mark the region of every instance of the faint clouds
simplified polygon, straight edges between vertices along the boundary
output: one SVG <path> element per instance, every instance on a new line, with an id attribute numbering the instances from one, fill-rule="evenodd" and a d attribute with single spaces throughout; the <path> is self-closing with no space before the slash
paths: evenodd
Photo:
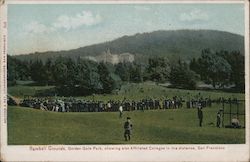
<path id="1" fill-rule="evenodd" d="M 198 9 L 195 9 L 191 11 L 186 13 L 182 13 L 179 18 L 181 21 L 191 22 L 192 21 L 205 21 L 209 19 L 209 18 L 208 14 Z"/>
<path id="2" fill-rule="evenodd" d="M 95 16 L 92 12 L 88 11 L 82 11 L 82 12 L 77 14 L 74 16 L 62 15 L 57 18 L 54 23 L 53 23 L 46 25 L 42 23 L 35 21 L 25 25 L 24 28 L 24 34 L 47 34 L 55 31 L 59 29 L 63 29 L 67 31 L 71 30 L 76 29 L 83 26 L 90 26 L 95 25 L 101 22 L 102 21 L 101 16 L 97 14 Z"/>
<path id="3" fill-rule="evenodd" d="M 88 11 L 81 11 L 83 12 L 76 14 L 78 15 L 73 16 L 69 16 L 65 15 L 59 16 L 55 23 L 54 22 L 52 26 L 55 28 L 62 28 L 68 30 L 74 29 L 78 28 L 82 26 L 90 26 L 95 25 L 101 22 L 101 16 L 97 14 L 98 15 L 94 15 L 92 12 Z"/>
<path id="4" fill-rule="evenodd" d="M 30 23 L 25 25 L 24 28 L 24 34 L 37 34 L 44 33 L 48 33 L 52 31 L 52 29 L 45 25 L 39 22 L 35 21 L 34 21 Z"/>

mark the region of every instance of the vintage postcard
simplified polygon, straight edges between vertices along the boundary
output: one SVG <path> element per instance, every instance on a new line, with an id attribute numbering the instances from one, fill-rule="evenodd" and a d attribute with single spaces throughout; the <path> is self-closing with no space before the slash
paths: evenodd
<path id="1" fill-rule="evenodd" d="M 201 161 L 246 162 L 250 161 L 249 146 L 249 4 L 248 0 L 188 1 L 137 0 L 113 1 L 105 0 L 99 1 L 77 0 L 73 1 L 65 0 L 2 0 L 0 11 L 0 71 L 1 152 L 1 161 L 139 161 Z"/>

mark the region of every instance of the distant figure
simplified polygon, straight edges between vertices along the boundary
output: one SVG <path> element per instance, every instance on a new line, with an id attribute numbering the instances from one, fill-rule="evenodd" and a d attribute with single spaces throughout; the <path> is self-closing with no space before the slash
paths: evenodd
<path id="1" fill-rule="evenodd" d="M 221 126 L 222 112 L 224 110 L 220 109 L 217 113 L 217 124 L 216 124 L 219 129 Z"/>
<path id="2" fill-rule="evenodd" d="M 111 111 L 111 103 L 109 102 L 108 101 L 107 106 L 108 111 Z"/>
<path id="3" fill-rule="evenodd" d="M 69 112 L 69 105 L 68 104 L 64 107 L 66 107 L 66 112 Z"/>
<path id="4" fill-rule="evenodd" d="M 127 120 L 124 124 L 124 128 L 125 130 L 124 135 L 125 141 L 127 141 L 131 139 L 132 125 L 131 121 L 129 120 L 132 118 L 128 117 L 127 116 Z"/>
<path id="5" fill-rule="evenodd" d="M 60 100 L 58 100 L 59 107 L 61 108 L 61 112 L 65 112 L 65 106 L 64 101 Z"/>
<path id="6" fill-rule="evenodd" d="M 202 107 L 200 103 L 198 106 L 198 114 L 199 122 L 199 126 L 202 127 L 203 116 Z"/>
<path id="7" fill-rule="evenodd" d="M 119 117 L 122 118 L 123 110 L 123 108 L 121 104 L 119 107 Z"/>
<path id="8" fill-rule="evenodd" d="M 55 111 L 58 112 L 59 110 L 59 106 L 57 104 L 55 107 Z"/>
<path id="9" fill-rule="evenodd" d="M 220 128 L 221 120 L 221 115 L 219 110 L 217 113 L 217 124 L 216 124 L 218 128 Z"/>
<path id="10" fill-rule="evenodd" d="M 240 123 L 238 119 L 236 119 L 238 118 L 234 116 L 231 121 L 232 127 L 235 128 L 240 128 Z"/>

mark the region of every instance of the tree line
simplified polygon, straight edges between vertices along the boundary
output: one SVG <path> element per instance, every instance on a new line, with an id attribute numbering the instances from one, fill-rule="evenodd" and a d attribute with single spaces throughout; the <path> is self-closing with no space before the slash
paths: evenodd
<path id="1" fill-rule="evenodd" d="M 211 49 L 203 49 L 199 58 L 194 58 L 190 61 L 186 61 L 179 59 L 170 61 L 164 57 L 154 57 L 148 58 L 147 64 L 138 61 L 130 63 L 128 62 L 122 62 L 114 65 L 112 64 L 101 62 L 100 63 L 80 58 L 74 60 L 64 57 L 58 57 L 54 59 L 48 59 L 44 62 L 40 60 L 26 61 L 19 60 L 12 56 L 8 56 L 7 76 L 9 85 L 14 85 L 17 80 L 30 80 L 39 85 L 52 85 L 56 87 L 58 92 L 63 95 L 89 95 L 95 93 L 110 93 L 114 90 L 120 88 L 122 82 L 131 82 L 138 83 L 146 81 L 152 81 L 158 83 L 163 83 L 170 82 L 172 87 L 188 89 L 196 89 L 198 80 L 213 85 L 214 88 L 224 88 L 232 85 L 236 91 L 243 92 L 244 90 L 244 56 L 237 51 L 230 52 L 226 51 L 213 52 Z"/>
<path id="2" fill-rule="evenodd" d="M 218 87 L 219 88 L 223 88 L 227 86 L 233 85 L 235 90 L 241 92 L 243 92 L 245 88 L 245 62 L 244 55 L 243 55 L 238 51 L 231 51 L 233 52 L 224 51 L 216 52 L 209 49 L 204 49 L 206 50 L 202 50 L 202 52 L 201 57 L 197 59 L 193 58 L 190 63 L 190 69 L 199 75 L 201 80 L 208 84 L 212 84 L 214 88 Z"/>

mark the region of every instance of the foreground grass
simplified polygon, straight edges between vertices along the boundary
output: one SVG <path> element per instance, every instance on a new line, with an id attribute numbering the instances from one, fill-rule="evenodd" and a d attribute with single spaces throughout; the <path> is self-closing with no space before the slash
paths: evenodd
<path id="1" fill-rule="evenodd" d="M 195 109 L 177 109 L 161 110 L 125 112 L 122 119 L 119 118 L 117 112 L 85 113 L 64 113 L 48 112 L 34 109 L 9 106 L 8 109 L 8 144 L 12 145 L 37 144 L 236 144 L 245 143 L 245 130 L 243 129 L 215 128 L 217 108 L 213 107 L 204 109 L 204 127 L 198 127 L 197 110 Z M 123 124 L 127 116 L 131 117 L 134 126 L 132 140 L 129 142 L 125 142 L 123 138 Z"/>

